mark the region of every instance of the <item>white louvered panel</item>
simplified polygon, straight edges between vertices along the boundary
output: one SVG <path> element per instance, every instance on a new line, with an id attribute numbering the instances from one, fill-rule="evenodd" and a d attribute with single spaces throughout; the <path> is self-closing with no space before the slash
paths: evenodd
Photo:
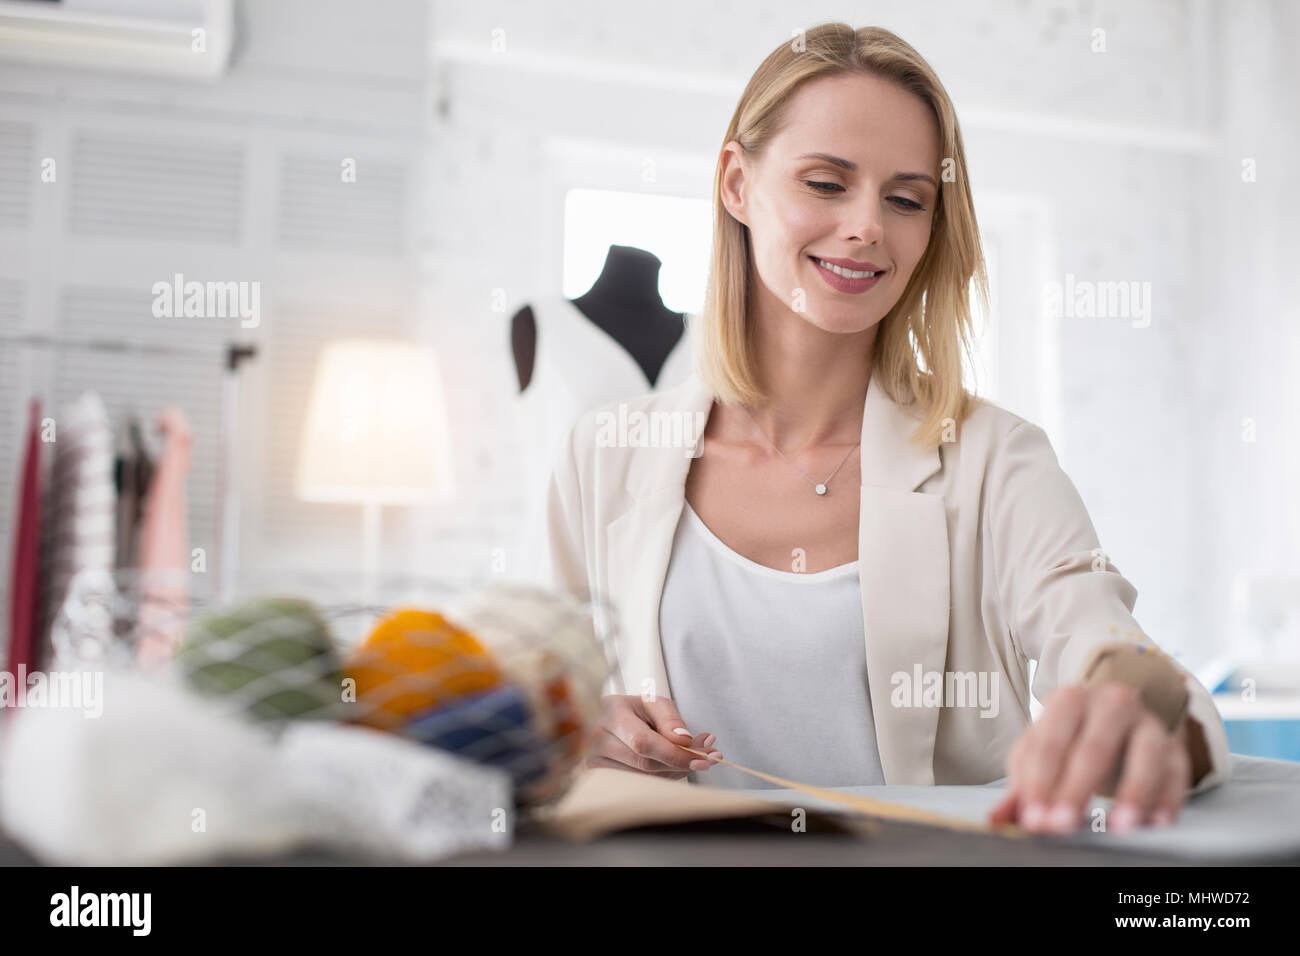
<path id="1" fill-rule="evenodd" d="M 258 484 L 266 491 L 264 533 L 268 542 L 293 545 L 325 539 L 357 541 L 360 533 L 360 507 L 304 502 L 295 495 L 294 484 L 297 460 L 318 357 L 324 344 L 343 337 L 400 337 L 410 333 L 406 320 L 398 314 L 378 312 L 359 303 L 351 309 L 336 303 L 318 306 L 301 303 L 280 303 L 271 330 L 265 369 L 272 384 L 263 438 L 268 444 L 263 460 L 267 471 Z"/>
<path id="2" fill-rule="evenodd" d="M 343 181 L 343 157 L 312 157 L 289 153 L 281 160 L 278 217 L 278 238 L 282 247 L 289 250 L 322 251 L 379 256 L 399 256 L 404 249 L 405 211 L 412 205 L 407 196 L 408 173 L 403 163 L 357 158 L 355 183 Z"/>
<path id="3" fill-rule="evenodd" d="M 31 191 L 38 178 L 39 171 L 34 152 L 35 130 L 32 124 L 5 121 L 0 123 L 0 229 L 22 229 L 28 225 L 30 217 Z"/>
<path id="4" fill-rule="evenodd" d="M 60 334 L 81 339 L 122 341 L 202 351 L 197 354 L 160 354 L 72 349 L 61 350 L 55 365 L 56 411 L 83 391 L 94 390 L 104 403 L 116 432 L 135 413 L 150 432 L 159 411 L 167 404 L 176 404 L 184 411 L 194 435 L 187 486 L 187 511 L 190 548 L 203 547 L 208 555 L 208 574 L 217 574 L 217 487 L 223 346 L 231 336 L 227 319 L 158 319 L 151 314 L 151 292 L 78 286 L 62 289 L 60 307 Z"/>
<path id="5" fill-rule="evenodd" d="M 0 340 L 0 497 L 0 540 L 6 543 L 7 550 L 3 554 L 0 577 L 0 614 L 5 615 L 0 633 L 8 633 L 8 599 L 13 549 L 16 543 L 12 536 L 17 527 L 15 510 L 19 486 L 21 461 L 25 446 L 29 396 L 20 393 L 20 371 L 25 360 L 24 349 Z M 22 323 L 24 288 L 20 281 L 0 279 L 0 330 L 13 335 Z M 4 657 L 4 650 L 0 648 L 0 658 Z"/>
<path id="6" fill-rule="evenodd" d="M 81 131 L 75 134 L 72 147 L 70 229 L 75 235 L 116 236 L 156 241 L 175 238 L 202 242 L 237 243 L 240 239 L 244 184 L 243 148 L 226 141 L 175 140 L 171 137 L 133 138 L 98 132 Z"/>

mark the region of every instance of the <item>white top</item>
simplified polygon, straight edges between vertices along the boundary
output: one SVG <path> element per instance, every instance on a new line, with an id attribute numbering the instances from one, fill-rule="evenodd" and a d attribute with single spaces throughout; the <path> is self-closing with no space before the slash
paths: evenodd
<path id="1" fill-rule="evenodd" d="M 692 372 L 691 318 L 688 313 L 683 334 L 668 354 L 653 385 L 631 353 L 563 296 L 548 296 L 530 303 L 536 330 L 533 370 L 528 386 L 514 398 L 513 415 L 517 423 L 521 454 L 518 470 L 527 515 L 520 540 L 525 555 L 534 557 L 546 496 L 557 451 L 583 412 L 604 404 L 671 388 L 684 382 Z"/>
<path id="2" fill-rule="evenodd" d="M 715 536 L 686 501 L 673 542 L 660 608 L 660 634 L 671 696 L 689 731 L 715 733 L 714 747 L 730 762 L 797 781 L 825 786 L 884 785 L 884 778 L 877 749 L 867 674 L 858 561 L 813 574 L 767 568 L 740 555 Z M 720 764 L 689 776 L 696 783 L 738 788 L 771 788 L 775 785 Z"/>

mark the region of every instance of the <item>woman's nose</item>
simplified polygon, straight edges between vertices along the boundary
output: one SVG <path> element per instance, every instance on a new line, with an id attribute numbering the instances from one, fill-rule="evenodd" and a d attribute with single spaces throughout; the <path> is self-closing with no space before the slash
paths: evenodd
<path id="1" fill-rule="evenodd" d="M 863 200 L 849 208 L 845 225 L 846 238 L 870 245 L 877 244 L 883 240 L 883 218 L 879 200 L 863 196 Z"/>

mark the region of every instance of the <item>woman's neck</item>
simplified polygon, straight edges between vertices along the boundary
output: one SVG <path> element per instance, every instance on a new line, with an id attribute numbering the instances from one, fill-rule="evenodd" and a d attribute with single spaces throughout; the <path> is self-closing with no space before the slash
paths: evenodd
<path id="1" fill-rule="evenodd" d="M 770 400 L 765 406 L 749 410 L 772 443 L 788 454 L 823 445 L 853 444 L 860 439 L 865 396 L 871 373 L 871 360 L 878 323 L 859 333 L 835 333 L 823 331 L 792 312 L 782 303 L 755 303 L 755 320 L 752 327 L 758 381 Z"/>

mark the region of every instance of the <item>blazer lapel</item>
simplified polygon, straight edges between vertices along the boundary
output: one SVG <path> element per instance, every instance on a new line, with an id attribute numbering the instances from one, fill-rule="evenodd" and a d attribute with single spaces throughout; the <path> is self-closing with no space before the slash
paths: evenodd
<path id="1" fill-rule="evenodd" d="M 691 461 L 703 451 L 701 437 L 713 404 L 712 394 L 693 372 L 683 383 L 662 393 L 663 399 L 655 414 L 666 412 L 683 425 L 683 434 L 692 434 L 696 441 L 688 445 L 633 448 L 626 481 L 627 509 L 608 523 L 606 530 L 607 567 L 610 601 L 617 609 L 616 631 L 622 693 L 672 697 L 663 659 L 659 628 L 659 611 L 674 535 L 684 504 L 685 484 Z"/>
<path id="2" fill-rule="evenodd" d="M 934 784 L 933 757 L 939 708 L 920 705 L 921 682 L 930 673 L 942 674 L 946 662 L 949 610 L 949 554 L 944 498 L 915 490 L 941 467 L 939 451 L 918 449 L 907 441 L 920 420 L 888 398 L 875 372 L 865 397 L 861 450 L 862 474 L 859 555 L 866 658 L 877 742 L 886 784 Z M 702 440 L 692 447 L 637 447 L 626 475 L 627 508 L 606 526 L 607 569 L 610 603 L 617 607 L 616 633 L 621 693 L 672 697 L 662 653 L 658 614 L 674 536 L 684 503 L 684 489 L 691 461 L 702 450 Z M 684 383 L 664 393 L 659 409 L 682 417 L 701 435 L 713 405 L 712 394 L 694 373 Z M 905 675 L 896 705 L 894 683 L 896 674 Z"/>
<path id="3" fill-rule="evenodd" d="M 867 666 L 877 744 L 886 784 L 934 785 L 933 758 L 940 707 L 922 697 L 928 675 L 939 674 L 940 691 L 946 662 L 950 606 L 949 550 L 944 497 L 915 490 L 941 468 L 939 449 L 919 449 L 908 441 L 920 420 L 890 399 L 879 385 L 879 371 L 871 377 L 866 398 L 862 435 L 862 477 L 859 536 L 859 564 Z"/>

